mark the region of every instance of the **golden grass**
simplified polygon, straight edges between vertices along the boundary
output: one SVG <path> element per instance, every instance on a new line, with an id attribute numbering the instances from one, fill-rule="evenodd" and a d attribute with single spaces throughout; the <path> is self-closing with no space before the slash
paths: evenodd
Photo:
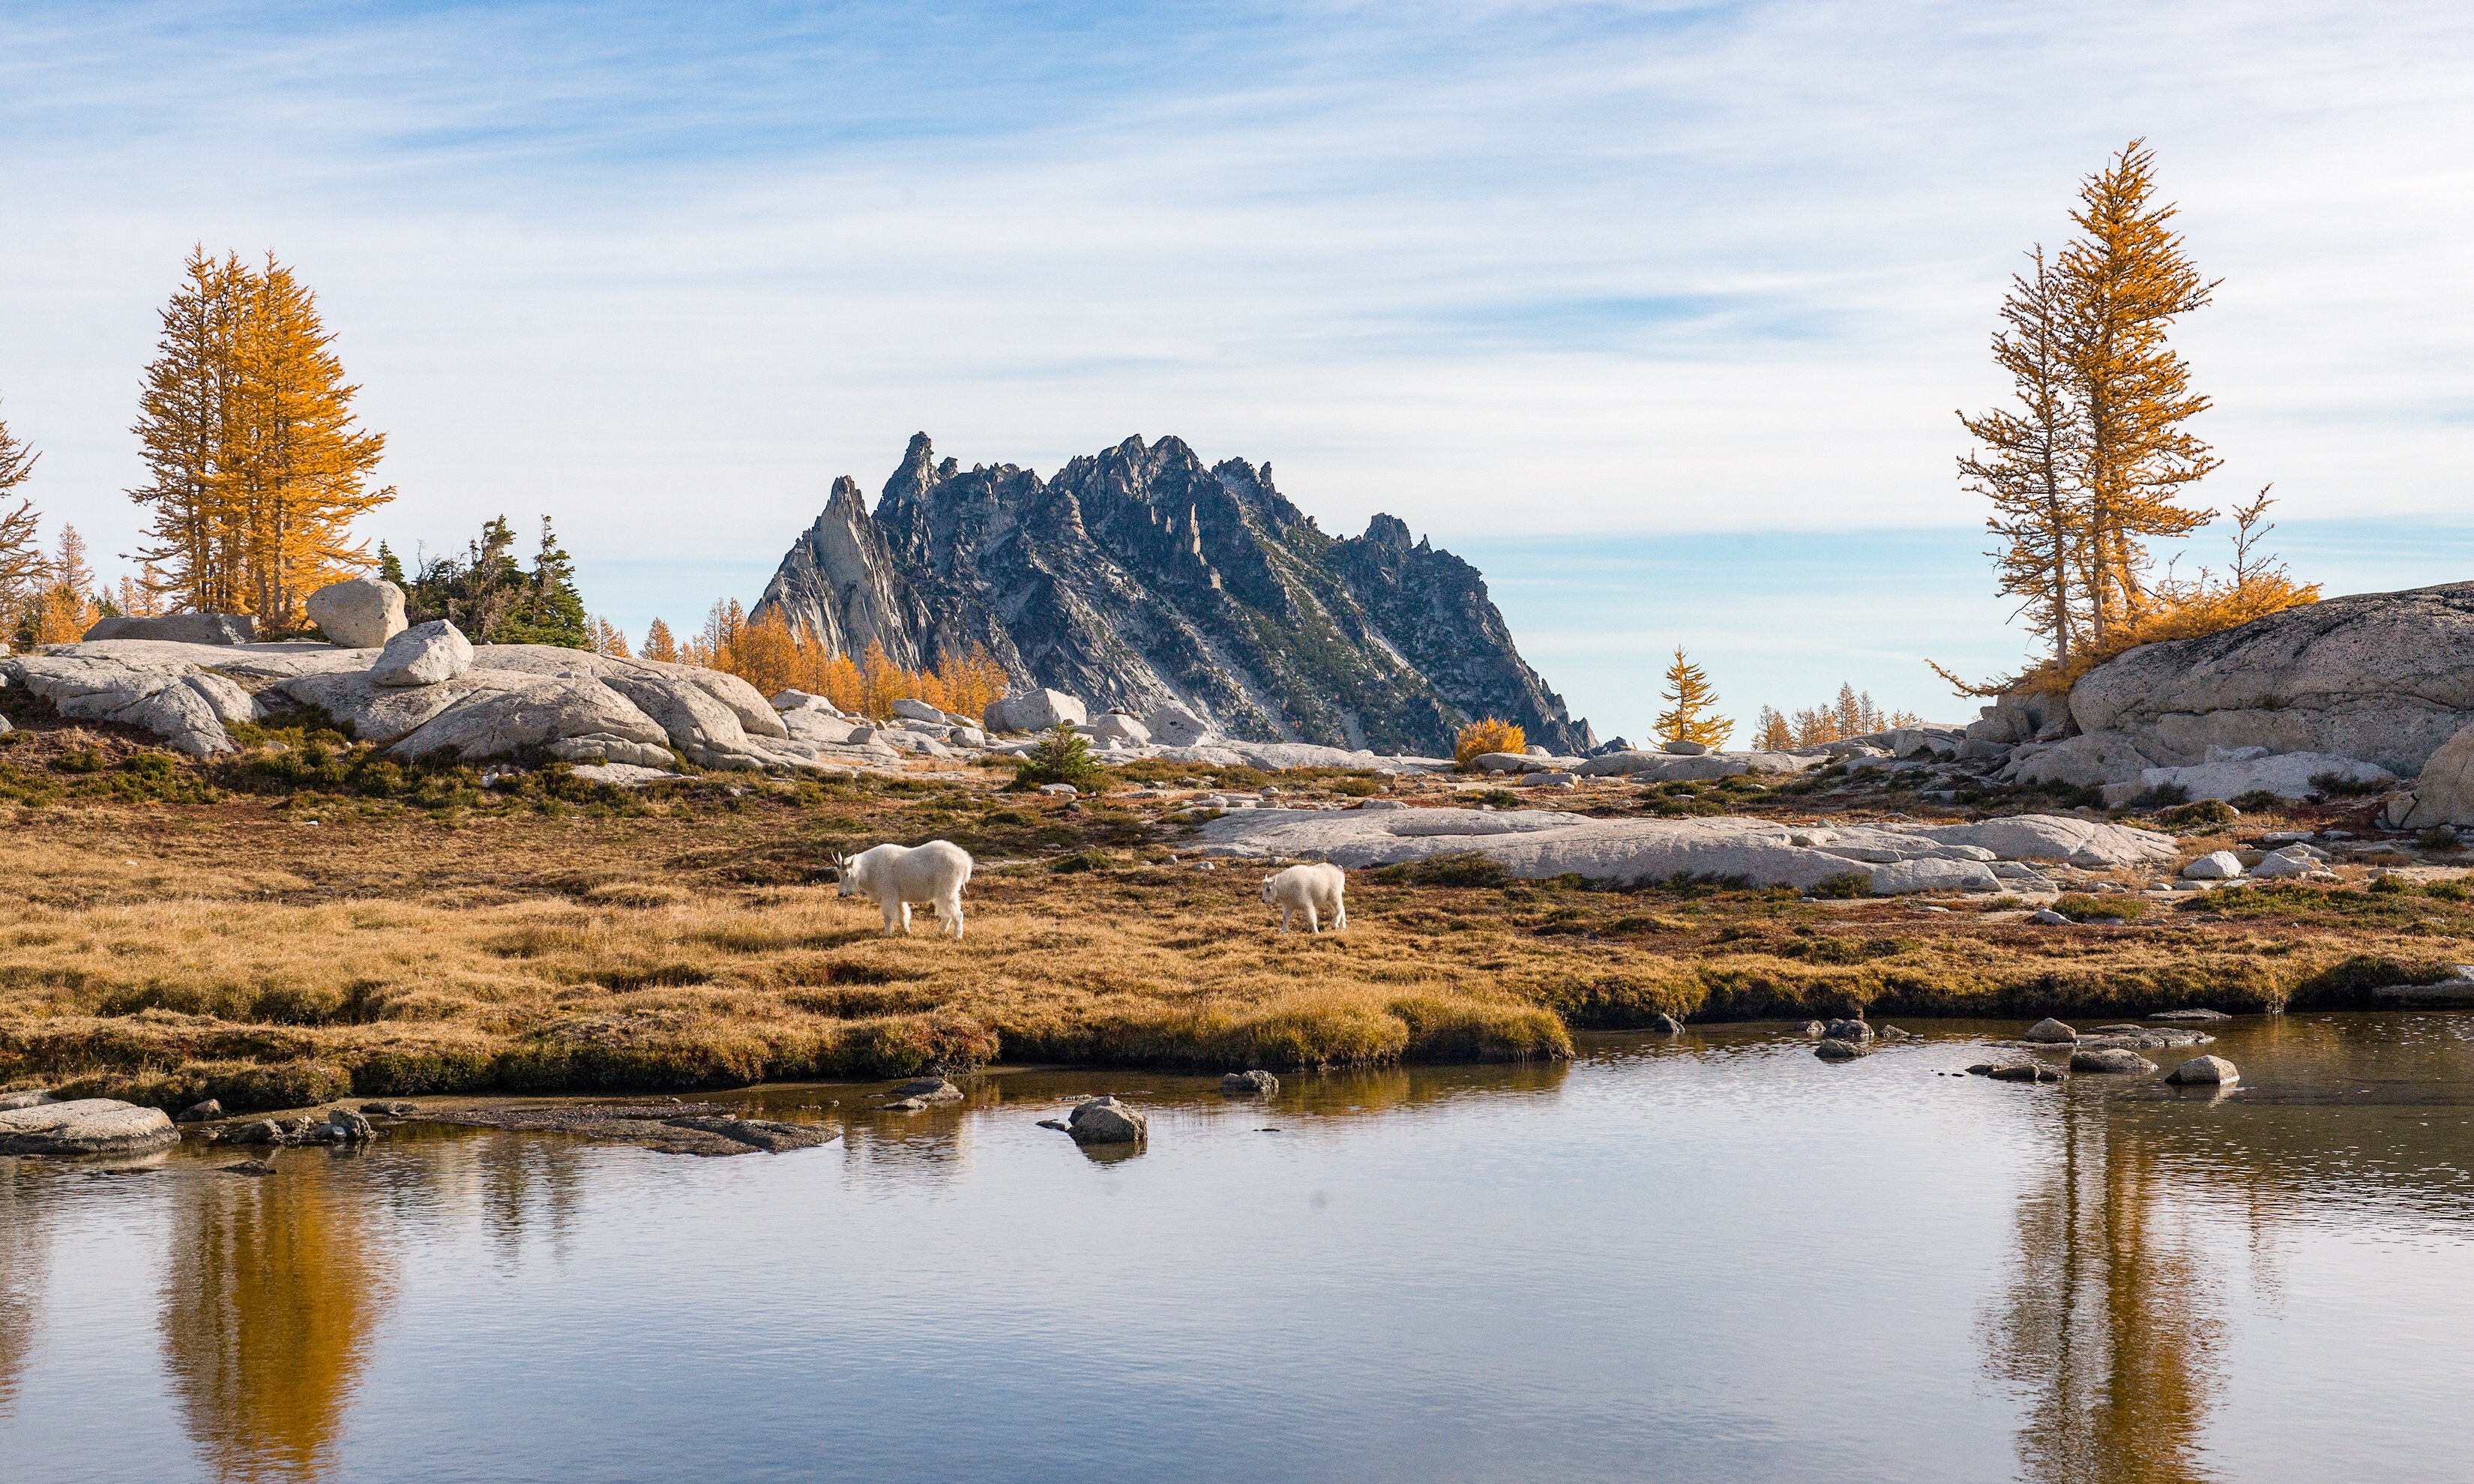
<path id="1" fill-rule="evenodd" d="M 0 1085 L 43 1081 L 174 1104 L 212 1093 L 237 1111 L 339 1095 L 473 1090 L 677 1089 L 772 1079 L 893 1076 L 992 1060 L 1226 1068 L 1568 1056 L 1573 1029 L 1640 1025 L 1653 1014 L 1724 1019 L 1847 1013 L 2121 1016 L 2184 1002 L 2253 1010 L 2433 970 L 2474 927 L 2474 911 L 2456 901 L 2351 898 L 2344 922 L 2265 897 L 2239 922 L 2050 930 L 1967 912 L 1926 918 L 1896 902 L 1807 903 L 1758 892 L 1597 893 L 1548 883 L 1422 885 L 1358 877 L 1346 935 L 1280 935 L 1249 871 L 1169 865 L 1161 843 L 1082 850 L 1092 869 L 1059 873 L 1057 859 L 983 871 L 972 881 L 966 940 L 879 938 L 874 908 L 815 880 L 826 845 L 944 832 L 955 800 L 889 795 L 835 817 L 732 807 L 651 818 L 336 819 L 318 828 L 257 806 L 22 811 L 1 840 Z M 1089 840 L 1128 837 L 1082 815 Z"/>

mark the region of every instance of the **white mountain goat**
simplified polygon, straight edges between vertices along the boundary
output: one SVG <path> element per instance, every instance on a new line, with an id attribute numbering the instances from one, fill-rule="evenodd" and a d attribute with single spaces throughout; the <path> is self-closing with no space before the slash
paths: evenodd
<path id="1" fill-rule="evenodd" d="M 959 941 L 964 931 L 961 894 L 975 865 L 969 853 L 949 841 L 935 840 L 912 849 L 887 843 L 846 858 L 837 852 L 831 857 L 838 878 L 838 897 L 865 896 L 876 902 L 884 916 L 883 935 L 910 932 L 911 903 L 932 904 L 938 915 L 940 929 Z"/>
<path id="2" fill-rule="evenodd" d="M 1280 905 L 1282 932 L 1288 931 L 1292 912 L 1302 912 L 1311 933 L 1320 933 L 1326 916 L 1334 930 L 1345 930 L 1347 924 L 1345 904 L 1346 876 L 1342 869 L 1326 862 L 1296 865 L 1264 879 L 1262 890 L 1262 901 Z"/>

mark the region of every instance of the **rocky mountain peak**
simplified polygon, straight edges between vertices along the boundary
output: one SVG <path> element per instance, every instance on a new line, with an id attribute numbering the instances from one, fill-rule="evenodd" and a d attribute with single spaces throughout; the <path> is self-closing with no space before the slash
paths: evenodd
<path id="1" fill-rule="evenodd" d="M 788 552 L 758 606 L 856 656 L 874 641 L 908 668 L 983 646 L 1026 686 L 1038 683 L 1141 713 L 1174 700 L 1232 736 L 1440 754 L 1461 723 L 1486 713 L 1519 722 L 1535 740 L 1562 752 L 1587 751 L 1594 738 L 1521 658 L 1474 568 L 1422 540 L 1412 548 L 1406 523 L 1378 515 L 1362 539 L 1329 538 L 1273 485 L 1271 467 L 1233 458 L 1208 467 L 1182 439 L 1131 437 L 1097 454 L 1071 458 L 1051 479 L 1011 465 L 958 467 L 916 434 L 872 515 L 861 507 L 855 480 L 837 479 L 824 514 Z"/>

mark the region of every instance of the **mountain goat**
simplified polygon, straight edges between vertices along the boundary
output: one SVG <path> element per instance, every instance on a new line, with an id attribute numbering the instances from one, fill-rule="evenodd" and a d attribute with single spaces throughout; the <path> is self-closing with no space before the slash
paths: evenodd
<path id="1" fill-rule="evenodd" d="M 1302 912 L 1311 932 L 1320 934 L 1323 918 L 1327 915 L 1334 930 L 1345 930 L 1347 924 L 1345 904 L 1346 877 L 1342 868 L 1326 863 L 1310 863 L 1291 867 L 1264 879 L 1262 890 L 1262 901 L 1280 905 L 1282 932 L 1287 932 L 1292 912 Z"/>
<path id="2" fill-rule="evenodd" d="M 831 858 L 838 879 L 837 897 L 866 896 L 876 902 L 884 916 L 883 935 L 910 932 L 911 903 L 934 904 L 941 929 L 958 941 L 964 932 L 960 896 L 975 864 L 968 852 L 948 841 L 936 840 L 912 849 L 887 843 L 848 857 L 837 852 Z"/>

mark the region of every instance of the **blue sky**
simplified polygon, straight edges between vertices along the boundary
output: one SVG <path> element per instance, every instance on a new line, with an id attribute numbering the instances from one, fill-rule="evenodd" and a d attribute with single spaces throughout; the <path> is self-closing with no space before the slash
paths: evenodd
<path id="1" fill-rule="evenodd" d="M 2227 460 L 2214 500 L 2275 482 L 2296 569 L 2348 590 L 2453 578 L 2474 422 L 2474 18 L 2453 5 L 2097 5 L 444 6 L 0 4 L 0 415 L 46 451 L 35 496 L 110 554 L 133 545 L 132 406 L 160 304 L 189 243 L 279 252 L 317 287 L 402 497 L 367 527 L 401 548 L 456 546 L 488 515 L 556 516 L 595 606 L 627 627 L 757 585 L 841 472 L 875 490 L 916 429 L 959 460 L 1055 466 L 1135 432 L 1274 465 L 1283 490 L 1335 531 L 1387 509 L 1480 562 L 1536 663 L 1603 730 L 1639 731 L 1654 706 L 1654 660 L 1678 639 L 1704 653 L 1731 704 L 1808 704 L 1844 678 L 1929 715 L 1960 710 L 1913 659 L 1925 652 L 1995 668 L 2022 652 L 1987 587 L 1952 412 L 1999 395 L 1982 348 L 2004 277 L 2029 244 L 2059 239 L 2074 181 L 2134 133 L 2152 142 L 2200 264 L 2226 283 L 2178 338 L 2218 406 L 2202 424 Z"/>

